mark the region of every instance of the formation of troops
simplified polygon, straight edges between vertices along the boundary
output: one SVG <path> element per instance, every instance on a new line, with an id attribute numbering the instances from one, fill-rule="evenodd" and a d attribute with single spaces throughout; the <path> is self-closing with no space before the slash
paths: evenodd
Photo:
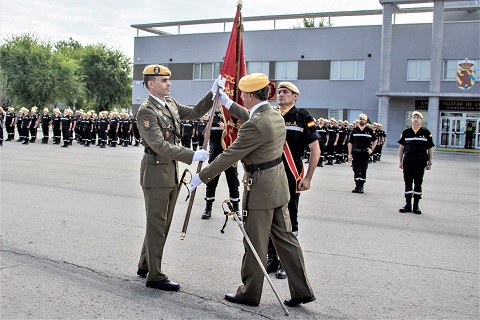
<path id="1" fill-rule="evenodd" d="M 346 120 L 337 120 L 334 118 L 330 118 L 330 120 L 319 118 L 316 122 L 316 130 L 319 135 L 319 143 L 321 151 L 321 155 L 318 164 L 319 167 L 323 167 L 324 161 L 326 165 L 340 164 L 348 162 L 348 143 L 350 142 L 353 129 L 358 127 L 360 119 L 350 123 Z M 374 163 L 381 160 L 382 151 L 383 147 L 386 143 L 386 133 L 383 129 L 382 124 L 374 122 L 373 124 L 367 123 L 366 127 L 372 129 L 377 140 L 377 144 L 369 158 L 368 163 Z M 305 153 L 305 157 L 308 163 L 309 155 L 308 149 Z"/>
<path id="2" fill-rule="evenodd" d="M 319 143 L 321 151 L 321 155 L 318 164 L 319 168 L 325 165 L 343 164 L 348 162 L 348 144 L 350 140 L 350 136 L 353 129 L 359 126 L 359 119 L 351 123 L 333 118 L 329 120 L 320 117 L 316 122 L 315 128 L 319 136 Z M 182 146 L 195 150 L 202 147 L 204 139 L 204 132 L 208 119 L 207 117 L 190 121 L 181 121 Z M 377 144 L 369 158 L 369 163 L 375 163 L 381 160 L 382 151 L 383 147 L 386 143 L 387 136 L 382 124 L 374 122 L 373 124 L 367 123 L 366 126 L 372 129 L 377 139 Z M 310 152 L 306 147 L 304 154 L 307 163 L 309 162 Z M 218 126 L 214 126 L 211 130 L 222 130 Z"/>
<path id="3" fill-rule="evenodd" d="M 39 129 L 40 127 L 42 132 L 41 144 L 48 144 L 51 137 L 54 144 L 62 144 L 61 147 L 67 148 L 75 140 L 81 145 L 88 147 L 95 145 L 101 148 L 112 147 L 119 145 L 126 147 L 130 145 L 136 146 L 140 146 L 140 135 L 138 130 L 137 121 L 131 113 L 111 111 L 113 112 L 103 111 L 99 112 L 78 110 L 74 111 L 68 108 L 61 112 L 58 108 L 54 108 L 50 114 L 49 108 L 44 108 L 41 114 L 35 105 L 29 110 L 24 107 L 20 108 L 17 113 L 14 108 L 8 107 L 6 111 L 0 108 L 1 128 L 0 145 L 3 145 L 4 138 L 3 127 L 5 127 L 7 137 L 5 141 L 16 141 L 26 145 L 36 142 Z"/>
<path id="4" fill-rule="evenodd" d="M 17 112 L 11 107 L 1 111 L 1 125 L 5 128 L 7 136 L 4 140 L 3 128 L 0 139 L 0 145 L 3 145 L 3 141 L 17 141 L 23 144 L 36 143 L 39 128 L 42 132 L 41 143 L 48 144 L 51 137 L 54 144 L 62 144 L 61 147 L 67 148 L 75 140 L 81 145 L 88 147 L 95 145 L 101 148 L 121 146 L 126 147 L 130 145 L 140 146 L 140 137 L 136 120 L 132 113 L 110 111 L 102 111 L 98 113 L 91 111 L 65 109 L 62 113 L 58 108 L 54 108 L 51 113 L 47 107 L 40 113 L 36 105 L 29 110 L 23 106 Z M 318 166 L 348 163 L 348 144 L 352 130 L 358 126 L 359 120 L 351 123 L 333 118 L 328 119 L 320 118 L 315 121 L 315 128 L 319 136 L 319 142 L 321 153 Z M 181 122 L 181 142 L 184 147 L 191 148 L 195 151 L 202 148 L 204 141 L 204 131 L 206 127 L 208 118 L 204 117 L 192 121 L 186 120 Z M 377 144 L 369 158 L 369 163 L 374 163 L 381 160 L 382 149 L 386 142 L 386 134 L 381 123 L 367 123 L 366 126 L 372 129 L 377 139 Z M 308 163 L 310 156 L 310 151 L 306 147 L 304 157 Z M 212 130 L 219 130 L 215 126 Z"/>

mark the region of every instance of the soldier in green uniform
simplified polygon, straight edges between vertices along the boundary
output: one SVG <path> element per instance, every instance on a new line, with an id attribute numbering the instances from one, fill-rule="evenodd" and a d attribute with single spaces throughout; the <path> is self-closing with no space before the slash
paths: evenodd
<path id="1" fill-rule="evenodd" d="M 180 120 L 185 119 L 193 119 L 201 117 L 211 109 L 213 96 L 218 90 L 219 85 L 224 86 L 220 78 L 215 81 L 212 88 L 198 103 L 194 108 L 179 103 L 170 96 L 170 70 L 163 65 L 149 65 L 143 70 L 144 83 L 149 92 L 149 96 L 140 107 L 136 116 L 142 143 L 145 147 L 145 151 L 140 168 L 140 183 L 142 187 L 144 196 L 146 213 L 146 233 L 139 260 L 137 274 L 147 278 L 146 287 L 169 291 L 176 291 L 180 288 L 179 284 L 172 281 L 166 276 L 161 267 L 163 251 L 171 223 L 179 189 L 179 182 L 178 161 L 190 164 L 194 161 L 205 161 L 209 153 L 205 150 L 192 151 L 179 145 L 181 139 L 180 132 Z"/>
<path id="2" fill-rule="evenodd" d="M 244 122 L 234 143 L 198 174 L 192 177 L 191 186 L 192 190 L 202 182 L 206 183 L 241 159 L 245 169 L 243 206 L 244 212 L 243 220 L 245 230 L 265 267 L 268 243 L 271 237 L 288 276 L 291 299 L 284 301 L 286 305 L 292 307 L 302 303 L 313 302 L 315 298 L 304 268 L 304 259 L 300 244 L 293 233 L 288 210 L 289 188 L 282 157 L 286 134 L 285 122 L 281 114 L 270 106 L 267 100 L 269 91 L 269 81 L 266 75 L 261 73 L 253 73 L 242 78 L 239 83 L 239 88 L 242 92 L 241 96 L 248 111 L 228 98 L 225 93 L 220 92 L 219 102 L 229 110 L 230 114 Z M 242 262 L 241 276 L 243 284 L 234 293 L 225 295 L 226 300 L 235 303 L 256 306 L 260 303 L 263 286 L 264 275 L 251 249 L 244 240 L 245 251 Z"/>

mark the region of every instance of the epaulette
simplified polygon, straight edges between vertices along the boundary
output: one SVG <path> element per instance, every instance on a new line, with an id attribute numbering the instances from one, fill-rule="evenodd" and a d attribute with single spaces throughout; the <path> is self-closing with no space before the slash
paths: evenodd
<path id="1" fill-rule="evenodd" d="M 148 107 L 149 102 L 147 98 L 141 105 L 140 107 L 144 107 L 144 109 L 147 105 Z"/>

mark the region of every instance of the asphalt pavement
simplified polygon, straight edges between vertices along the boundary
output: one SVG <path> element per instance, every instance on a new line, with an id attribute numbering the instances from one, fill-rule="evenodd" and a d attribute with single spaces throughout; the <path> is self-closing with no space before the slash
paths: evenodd
<path id="1" fill-rule="evenodd" d="M 185 188 L 181 192 L 164 254 L 163 269 L 172 280 L 181 283 L 180 292 L 165 292 L 145 287 L 145 280 L 135 275 L 145 229 L 145 218 L 143 196 L 139 182 L 139 170 L 143 147 L 87 148 L 76 144 L 66 149 L 53 144 L 43 145 L 37 140 L 35 144 L 23 145 L 17 142 L 5 142 L 0 149 L 1 165 L 0 268 L 0 319 L 376 319 L 479 319 L 479 255 L 480 167 L 478 154 L 435 152 L 432 170 L 425 173 L 421 215 L 397 212 L 404 205 L 402 172 L 398 167 L 397 150 L 387 148 L 380 162 L 369 165 L 364 194 L 352 194 L 353 172 L 348 164 L 316 168 L 311 190 L 301 193 L 299 214 L 300 242 L 304 251 L 306 269 L 318 301 L 290 309 L 290 316 L 285 316 L 272 290 L 265 280 L 261 306 L 253 307 L 232 304 L 224 300 L 224 294 L 234 292 L 240 283 L 240 268 L 243 252 L 242 233 L 230 217 L 223 235 L 220 231 L 225 220 L 220 203 L 229 196 L 224 175 L 220 179 L 212 219 L 203 221 L 205 185 L 198 188 L 186 239 L 180 237 L 187 206 Z M 289 298 L 288 281 L 270 276 L 282 299 Z M 196 164 L 182 165 L 181 169 L 196 170 Z"/>

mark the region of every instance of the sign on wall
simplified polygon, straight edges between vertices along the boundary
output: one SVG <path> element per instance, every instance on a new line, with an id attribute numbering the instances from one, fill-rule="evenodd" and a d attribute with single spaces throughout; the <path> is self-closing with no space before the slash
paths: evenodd
<path id="1" fill-rule="evenodd" d="M 475 74 L 475 62 L 467 59 L 461 60 L 457 62 L 457 77 L 456 75 L 457 82 L 457 86 L 462 90 L 468 90 L 472 88 L 474 86 L 475 82 L 476 75 Z"/>

